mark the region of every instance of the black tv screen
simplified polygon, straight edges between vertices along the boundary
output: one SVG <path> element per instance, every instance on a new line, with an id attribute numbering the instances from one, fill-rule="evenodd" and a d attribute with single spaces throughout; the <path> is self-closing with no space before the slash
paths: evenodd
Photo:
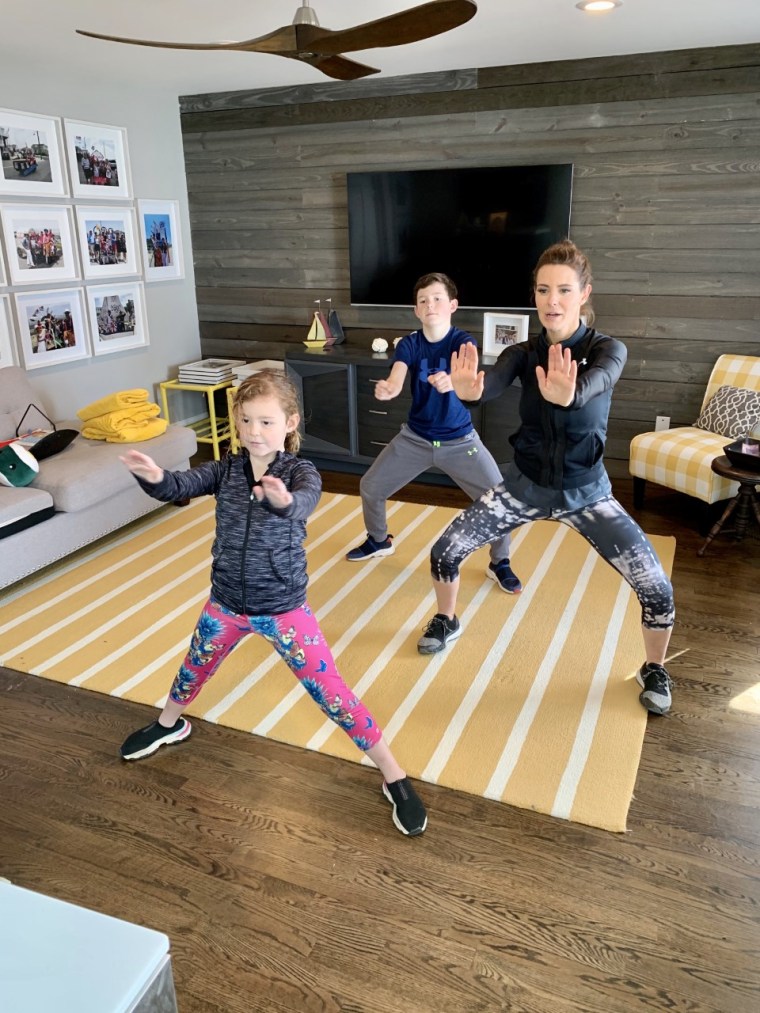
<path id="1" fill-rule="evenodd" d="M 437 271 L 449 275 L 457 285 L 461 307 L 508 309 L 528 309 L 532 304 L 532 270 L 545 247 L 569 235 L 573 164 L 347 173 L 351 304 L 411 306 L 414 283 L 424 274 Z"/>

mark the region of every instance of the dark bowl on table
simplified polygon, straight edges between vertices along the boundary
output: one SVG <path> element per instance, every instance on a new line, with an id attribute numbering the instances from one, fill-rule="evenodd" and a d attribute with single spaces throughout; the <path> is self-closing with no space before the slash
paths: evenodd
<path id="1" fill-rule="evenodd" d="M 741 438 L 724 447 L 724 452 L 733 466 L 748 471 L 755 471 L 760 473 L 760 440 L 752 438 Z M 753 453 L 746 452 L 747 445 L 751 446 L 756 451 Z"/>

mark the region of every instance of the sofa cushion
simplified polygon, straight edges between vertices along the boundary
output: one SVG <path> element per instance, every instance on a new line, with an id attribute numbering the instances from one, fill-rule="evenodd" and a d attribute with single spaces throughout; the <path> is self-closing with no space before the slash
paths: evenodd
<path id="1" fill-rule="evenodd" d="M 127 450 L 134 448 L 152 457 L 160 467 L 169 466 L 179 458 L 192 456 L 196 449 L 196 437 L 192 429 L 178 425 L 170 425 L 162 436 L 135 444 L 111 444 L 80 437 L 61 452 L 40 462 L 40 472 L 30 487 L 50 493 L 57 511 L 75 512 L 102 501 L 134 485 L 135 480 L 120 458 Z"/>
<path id="2" fill-rule="evenodd" d="M 54 511 L 53 501 L 49 493 L 26 486 L 18 488 L 0 488 L 0 539 L 6 537 L 42 521 L 53 515 Z"/>

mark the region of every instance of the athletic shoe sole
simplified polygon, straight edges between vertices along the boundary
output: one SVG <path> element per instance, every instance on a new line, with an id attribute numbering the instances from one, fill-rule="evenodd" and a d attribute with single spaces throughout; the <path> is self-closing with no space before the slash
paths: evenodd
<path id="1" fill-rule="evenodd" d="M 430 647 L 423 647 L 418 643 L 417 648 L 419 653 L 423 655 L 429 655 L 439 653 L 444 650 L 447 645 L 453 640 L 457 639 L 461 635 L 462 629 L 461 622 L 458 629 L 448 634 L 447 635 L 445 641 L 440 646 Z"/>
<path id="2" fill-rule="evenodd" d="M 644 708 L 649 712 L 659 716 L 661 716 L 669 712 L 671 705 L 670 703 L 665 707 L 661 707 L 652 701 L 644 699 L 644 691 L 639 696 L 639 700 Z M 645 690 L 645 683 L 639 670 L 636 676 L 637 683 Z"/>
<path id="3" fill-rule="evenodd" d="M 385 796 L 391 804 L 393 808 L 392 818 L 395 826 L 401 833 L 407 836 L 416 836 L 422 834 L 426 828 L 428 820 L 426 814 L 425 820 L 421 828 L 411 831 L 407 830 L 401 823 L 398 818 L 396 804 L 385 783 L 383 783 L 382 789 Z"/>
<path id="4" fill-rule="evenodd" d="M 190 722 L 185 719 L 185 725 L 177 731 L 170 735 L 157 740 L 143 749 L 128 755 L 122 755 L 122 759 L 130 761 L 140 759 L 151 755 L 164 745 L 175 744 L 180 742 L 187 738 L 191 734 L 192 726 Z"/>
<path id="5" fill-rule="evenodd" d="M 391 555 L 395 552 L 395 546 L 389 547 L 391 548 L 379 549 L 369 554 L 360 556 L 353 556 L 348 553 L 345 557 L 347 561 L 356 562 L 360 562 L 373 559 Z"/>
<path id="6" fill-rule="evenodd" d="M 489 568 L 486 568 L 485 572 L 486 576 L 496 583 L 499 588 L 506 593 L 511 594 L 519 594 L 522 592 L 522 588 L 511 590 L 504 587 L 500 582 L 497 575 Z"/>

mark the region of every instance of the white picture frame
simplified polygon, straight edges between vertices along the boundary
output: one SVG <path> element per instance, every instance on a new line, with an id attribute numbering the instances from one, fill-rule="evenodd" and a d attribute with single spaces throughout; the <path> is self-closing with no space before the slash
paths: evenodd
<path id="1" fill-rule="evenodd" d="M 46 198 L 68 196 L 69 190 L 63 158 L 62 131 L 60 118 L 0 108 L 0 193 L 27 198 L 41 197 Z"/>
<path id="2" fill-rule="evenodd" d="M 133 207 L 80 205 L 75 208 L 76 220 L 76 231 L 84 278 L 105 280 L 110 278 L 139 274 L 141 269 L 136 217 Z"/>
<path id="3" fill-rule="evenodd" d="M 97 356 L 149 345 L 143 283 L 139 281 L 115 280 L 107 285 L 87 286 L 87 296 L 93 353 Z"/>
<path id="4" fill-rule="evenodd" d="M 154 282 L 180 279 L 184 277 L 184 269 L 182 247 L 179 225 L 179 203 L 175 200 L 138 200 L 138 214 L 145 278 L 145 282 Z"/>
<path id="5" fill-rule="evenodd" d="M 486 312 L 483 319 L 483 328 L 482 351 L 483 355 L 497 356 L 511 345 L 527 341 L 530 317 L 526 314 L 511 314 Z"/>
<path id="6" fill-rule="evenodd" d="M 131 197 L 131 176 L 127 143 L 126 128 L 64 118 L 65 146 L 71 181 L 72 197 L 91 199 L 96 201 L 126 199 Z"/>
<path id="7" fill-rule="evenodd" d="M 15 329 L 11 309 L 11 304 L 9 295 L 2 295 L 0 299 L 0 368 L 18 364 L 15 346 Z"/>
<path id="8" fill-rule="evenodd" d="M 7 287 L 7 277 L 5 269 L 4 260 L 4 256 L 2 248 L 2 243 L 0 243 L 0 287 Z"/>
<path id="9" fill-rule="evenodd" d="M 70 208 L 62 205 L 33 204 L 5 204 L 0 207 L 0 218 L 7 257 L 8 274 L 12 285 L 47 285 L 53 283 L 74 281 L 80 277 L 77 257 L 72 238 L 71 215 Z"/>
<path id="10" fill-rule="evenodd" d="M 90 357 L 89 329 L 84 298 L 84 289 L 76 288 L 16 293 L 15 298 L 18 325 L 19 345 L 24 367 L 28 370 L 58 365 Z M 44 337 L 44 346 L 39 342 Z"/>

